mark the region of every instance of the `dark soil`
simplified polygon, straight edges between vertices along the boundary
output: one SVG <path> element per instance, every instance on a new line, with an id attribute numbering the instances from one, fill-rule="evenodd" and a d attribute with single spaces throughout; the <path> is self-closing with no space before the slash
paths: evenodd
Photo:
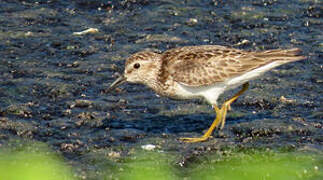
<path id="1" fill-rule="evenodd" d="M 290 151 L 299 151 L 322 152 L 323 148 L 323 105 L 323 48 L 322 19 L 323 5 L 321 1 L 309 0 L 294 1 L 286 0 L 241 1 L 211 0 L 182 1 L 128 0 L 117 1 L 95 0 L 75 0 L 67 1 L 59 0 L 33 1 L 4 0 L 0 2 L 0 147 L 17 146 L 17 142 L 39 141 L 48 144 L 51 149 L 62 154 L 67 162 L 74 165 L 76 171 L 90 179 L 95 179 L 100 175 L 92 172 L 100 171 L 92 161 L 102 158 L 110 159 L 116 151 L 122 156 L 126 156 L 134 149 L 144 144 L 156 144 L 160 150 L 177 154 L 176 162 L 182 164 L 189 163 L 211 152 L 221 152 L 227 149 L 266 148 Z M 187 101 L 176 101 L 161 97 L 157 97 L 153 91 L 143 85 L 125 84 L 110 94 L 105 91 L 111 82 L 122 72 L 125 59 L 131 54 L 144 49 L 149 49 L 163 51 L 177 46 L 215 44 L 250 50 L 299 47 L 308 58 L 303 61 L 287 64 L 273 70 L 251 83 L 250 89 L 233 104 L 224 129 L 214 133 L 213 138 L 206 142 L 190 144 L 180 142 L 177 138 L 185 136 L 194 137 L 202 135 L 203 131 L 209 127 L 216 115 L 207 103 L 199 100 Z M 97 28 L 99 32 L 82 35 L 72 35 L 89 28 Z M 220 97 L 220 103 L 234 94 L 233 90 Z"/>

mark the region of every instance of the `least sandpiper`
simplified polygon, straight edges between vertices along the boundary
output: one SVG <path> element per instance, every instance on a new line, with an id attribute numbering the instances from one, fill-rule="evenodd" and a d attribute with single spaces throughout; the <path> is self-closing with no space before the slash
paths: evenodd
<path id="1" fill-rule="evenodd" d="M 212 105 L 216 113 L 216 117 L 211 126 L 203 136 L 196 138 L 179 138 L 185 142 L 198 142 L 207 140 L 211 135 L 215 128 L 220 126 L 221 130 L 224 126 L 227 112 L 230 108 L 230 104 L 248 89 L 249 81 L 261 75 L 267 71 L 283 64 L 304 59 L 306 57 L 299 55 L 301 51 L 297 48 L 287 49 L 278 49 L 255 52 L 242 50 L 216 45 L 202 45 L 200 46 L 189 46 L 176 48 L 168 50 L 162 53 L 157 53 L 149 51 L 142 51 L 134 54 L 126 60 L 124 74 L 110 85 L 108 92 L 124 82 L 138 83 L 143 84 L 148 86 L 160 95 L 176 99 L 183 99 L 204 98 L 208 103 Z M 227 90 L 240 86 L 241 84 L 243 88 L 230 99 L 224 102 L 220 109 L 217 102 L 218 97 Z"/>

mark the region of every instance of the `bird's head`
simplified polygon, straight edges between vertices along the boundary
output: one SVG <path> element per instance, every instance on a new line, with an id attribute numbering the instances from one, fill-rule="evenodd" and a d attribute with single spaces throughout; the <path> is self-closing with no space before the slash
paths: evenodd
<path id="1" fill-rule="evenodd" d="M 121 76 L 111 84 L 108 90 L 109 91 L 113 90 L 113 89 L 122 84 L 125 82 L 138 83 L 148 85 L 148 86 L 155 81 L 158 73 L 161 62 L 160 63 L 161 56 L 160 54 L 148 51 L 144 51 L 133 54 L 132 56 L 131 56 L 126 60 L 124 74 Z"/>

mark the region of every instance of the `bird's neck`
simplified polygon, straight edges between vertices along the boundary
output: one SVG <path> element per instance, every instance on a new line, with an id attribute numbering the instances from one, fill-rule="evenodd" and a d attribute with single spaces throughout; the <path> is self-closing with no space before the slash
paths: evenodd
<path id="1" fill-rule="evenodd" d="M 151 88 L 152 89 L 157 92 L 164 88 L 164 84 L 161 82 L 159 77 L 161 73 L 161 69 L 162 63 L 161 61 L 155 61 L 152 65 L 151 63 L 152 69 L 149 73 L 148 72 L 144 78 L 144 84 Z"/>

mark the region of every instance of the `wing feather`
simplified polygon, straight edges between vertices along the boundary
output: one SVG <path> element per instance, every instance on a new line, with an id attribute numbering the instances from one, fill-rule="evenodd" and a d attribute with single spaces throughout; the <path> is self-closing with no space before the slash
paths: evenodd
<path id="1" fill-rule="evenodd" d="M 282 61 L 282 64 L 293 61 L 304 59 L 304 57 L 298 55 L 299 49 L 296 48 L 288 50 L 269 50 L 261 52 L 252 52 L 215 45 L 206 45 L 202 46 L 188 46 L 172 49 L 164 52 L 162 58 L 163 62 L 160 75 L 161 81 L 166 81 L 170 76 L 175 81 L 188 86 L 204 86 L 211 85 L 218 82 L 223 82 L 233 77 L 238 76 L 274 61 Z"/>

